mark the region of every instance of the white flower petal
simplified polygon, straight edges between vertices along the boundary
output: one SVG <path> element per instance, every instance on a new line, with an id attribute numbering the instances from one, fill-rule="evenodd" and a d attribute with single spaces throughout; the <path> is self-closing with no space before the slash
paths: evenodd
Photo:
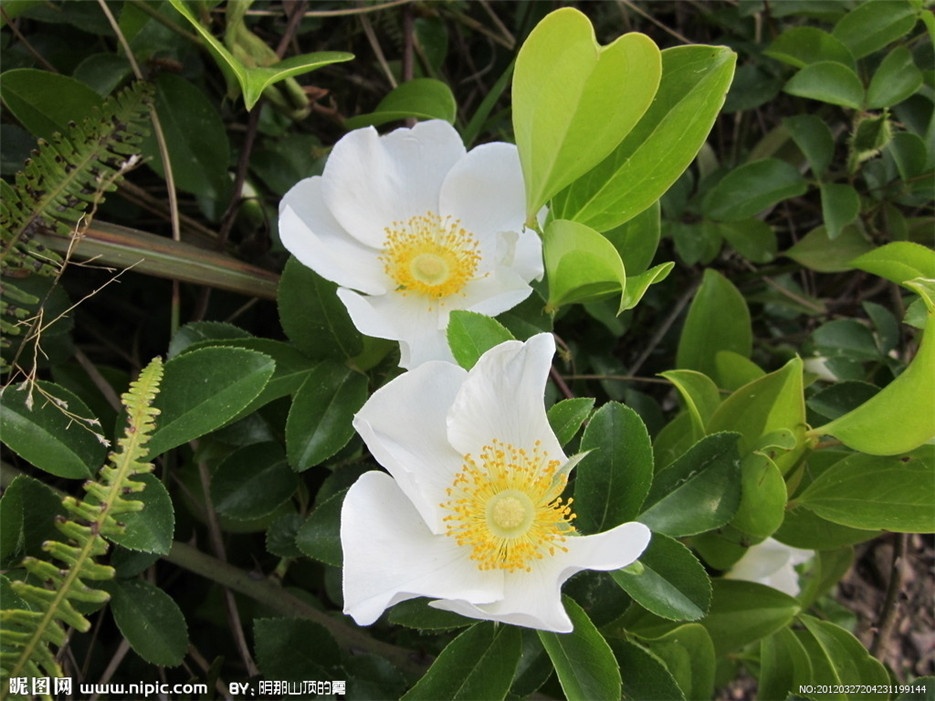
<path id="1" fill-rule="evenodd" d="M 444 533 L 438 506 L 447 499 L 446 492 L 462 465 L 462 457 L 447 442 L 445 416 L 466 373 L 461 367 L 443 362 L 429 362 L 401 375 L 374 392 L 354 418 L 353 425 L 373 455 L 390 473 L 421 515 L 430 530 L 436 533 Z"/>
<path id="2" fill-rule="evenodd" d="M 448 414 L 448 439 L 460 453 L 478 454 L 481 448 L 495 438 L 518 447 L 531 448 L 537 441 L 541 442 L 541 448 L 553 459 L 564 461 L 565 456 L 548 422 L 543 397 L 555 346 L 551 334 L 543 333 L 532 337 L 525 342 L 509 341 L 494 347 L 481 356 L 466 378 Z"/>
<path id="3" fill-rule="evenodd" d="M 445 178 L 439 196 L 439 210 L 442 215 L 451 215 L 459 219 L 463 227 L 482 239 L 503 231 L 522 231 L 525 218 L 525 188 L 517 148 L 511 144 L 497 142 L 483 145 L 473 149 L 455 164 Z"/>
<path id="4" fill-rule="evenodd" d="M 725 579 L 734 579 L 755 582 L 769 586 L 792 596 L 797 596 L 800 590 L 797 573 L 794 567 L 805 562 L 814 556 L 814 551 L 801 549 L 788 546 L 772 538 L 768 538 L 762 542 L 751 547 L 744 554 L 724 576 Z"/>
<path id="5" fill-rule="evenodd" d="M 392 292 L 382 296 L 363 296 L 347 289 L 338 289 L 337 293 L 347 309 L 356 328 L 368 336 L 399 341 L 401 354 L 400 366 L 409 369 L 431 360 L 454 361 L 447 342 L 446 329 L 448 312 L 440 308 L 432 308 L 418 295 L 404 295 Z"/>
<path id="6" fill-rule="evenodd" d="M 505 265 L 511 266 L 515 272 L 526 280 L 540 280 L 544 273 L 544 267 L 541 238 L 533 229 L 523 229 L 516 244 L 514 257 L 512 261 L 504 261 Z"/>
<path id="7" fill-rule="evenodd" d="M 504 597 L 494 602 L 481 604 L 464 601 L 435 601 L 430 604 L 436 608 L 453 611 L 468 617 L 491 620 L 560 633 L 572 631 L 572 624 L 561 602 L 561 586 L 572 575 L 586 569 L 609 571 L 626 566 L 638 559 L 648 544 L 651 535 L 649 529 L 641 523 L 632 522 L 617 526 L 609 531 L 595 535 L 571 537 L 564 542 L 567 550 L 531 563 L 532 570 L 528 572 L 509 573 L 505 577 Z"/>
<path id="8" fill-rule="evenodd" d="M 321 178 L 316 176 L 299 182 L 285 195 L 280 205 L 279 230 L 282 243 L 301 263 L 332 282 L 370 294 L 384 294 L 389 288 L 389 280 L 379 259 L 379 251 L 363 245 L 345 232 L 331 214 L 321 197 Z"/>
<path id="9" fill-rule="evenodd" d="M 495 316 L 514 307 L 522 302 L 533 292 L 527 281 L 510 269 L 500 267 L 486 277 L 471 281 L 464 287 L 458 308 L 462 308 L 491 316 Z"/>
<path id="10" fill-rule="evenodd" d="M 445 176 L 465 152 L 460 136 L 450 124 L 439 119 L 420 123 L 409 129 L 399 129 L 381 137 L 372 127 L 353 131 L 344 136 L 334 147 L 323 171 L 323 194 L 325 202 L 346 231 L 365 244 L 377 248 L 382 247 L 385 239 L 385 228 L 396 221 L 405 221 L 413 216 L 437 211 L 439 191 Z"/>
<path id="11" fill-rule="evenodd" d="M 376 471 L 363 474 L 348 491 L 341 512 L 341 539 L 343 554 L 343 582 L 344 612 L 352 616 L 359 625 L 368 625 L 376 621 L 385 609 L 397 603 L 419 596 L 465 599 L 474 602 L 492 601 L 502 595 L 502 572 L 480 572 L 465 549 L 457 547 L 450 537 L 433 535 L 391 477 Z"/>

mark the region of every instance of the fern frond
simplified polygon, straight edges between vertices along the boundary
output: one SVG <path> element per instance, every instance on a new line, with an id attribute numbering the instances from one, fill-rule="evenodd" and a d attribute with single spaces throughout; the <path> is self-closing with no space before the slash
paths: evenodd
<path id="1" fill-rule="evenodd" d="M 0 186 L 0 274 L 7 276 L 33 273 L 48 276 L 58 275 L 63 263 L 59 254 L 34 241 L 34 233 L 41 232 L 70 237 L 80 229 L 81 222 L 103 199 L 104 193 L 115 188 L 117 182 L 138 158 L 139 146 L 148 129 L 148 112 L 153 89 L 146 83 L 135 83 L 104 102 L 98 110 L 79 125 L 72 123 L 66 135 L 55 133 L 50 142 L 40 138 L 37 148 L 16 175 L 13 188 L 4 181 Z M 3 347 L 9 346 L 8 336 L 19 334 L 19 326 L 7 320 L 12 316 L 9 302 L 5 299 L 0 304 L 3 323 Z M 16 294 L 16 285 L 8 281 L 3 292 L 4 297 Z"/>
<path id="2" fill-rule="evenodd" d="M 0 653 L 1 682 L 0 701 L 9 693 L 8 678 L 21 676 L 62 676 L 62 671 L 50 648 L 61 648 L 66 642 L 65 625 L 86 633 L 91 624 L 73 604 L 103 604 L 109 599 L 108 593 L 90 586 L 87 582 L 113 579 L 114 569 L 95 560 L 108 552 L 109 544 L 103 537 L 121 534 L 125 527 L 114 518 L 119 514 L 143 509 L 142 503 L 131 498 L 146 486 L 135 477 L 152 471 L 152 464 L 145 461 L 146 448 L 159 412 L 152 405 L 162 379 L 163 365 L 157 357 L 142 372 L 121 399 L 127 411 L 127 428 L 115 451 L 109 454 L 109 464 L 100 469 L 99 480 L 85 482 L 86 499 L 67 496 L 62 501 L 69 516 L 58 516 L 55 526 L 65 539 L 43 542 L 43 548 L 55 561 L 28 557 L 22 563 L 29 575 L 29 581 L 18 580 L 11 583 L 14 592 L 34 609 L 0 610 L 0 630 L 4 645 Z"/>

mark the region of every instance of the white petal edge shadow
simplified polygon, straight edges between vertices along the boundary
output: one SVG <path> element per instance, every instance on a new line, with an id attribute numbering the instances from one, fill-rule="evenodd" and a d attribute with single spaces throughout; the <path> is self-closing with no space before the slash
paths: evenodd
<path id="1" fill-rule="evenodd" d="M 448 439 L 457 451 L 475 455 L 494 438 L 530 451 L 538 440 L 550 459 L 565 461 L 565 456 L 548 422 L 543 397 L 555 349 L 554 340 L 550 333 L 540 333 L 525 341 L 507 341 L 487 351 L 469 372 L 448 413 Z M 508 395 L 510 401 L 504 401 L 504 392 Z"/>
<path id="2" fill-rule="evenodd" d="M 323 197 L 334 216 L 351 235 L 370 246 L 381 249 L 386 236 L 385 229 L 395 221 L 405 221 L 415 215 L 437 211 L 439 191 L 445 175 L 466 152 L 461 138 L 451 125 L 441 119 L 417 123 L 412 129 L 402 128 L 381 137 L 373 127 L 352 131 L 341 138 L 333 148 L 323 172 Z"/>
<path id="3" fill-rule="evenodd" d="M 321 198 L 321 178 L 316 176 L 299 182 L 287 192 L 280 204 L 279 230 L 282 243 L 303 265 L 314 270 L 323 277 L 342 286 L 349 287 L 368 294 L 383 295 L 390 289 L 391 283 L 378 257 L 380 252 L 362 244 L 347 234 L 333 217 Z"/>
<path id="4" fill-rule="evenodd" d="M 503 593 L 503 575 L 498 572 L 479 572 L 466 549 L 457 547 L 453 539 L 432 534 L 407 498 L 388 474 L 374 471 L 363 474 L 347 492 L 341 514 L 341 542 L 344 555 L 343 580 L 344 612 L 352 616 L 359 625 L 371 625 L 390 606 L 420 596 L 464 599 L 477 603 L 497 600 Z"/>
<path id="5" fill-rule="evenodd" d="M 462 465 L 462 458 L 447 441 L 445 416 L 466 373 L 462 368 L 445 362 L 429 362 L 401 375 L 374 392 L 354 418 L 353 425 L 375 458 L 397 481 L 398 486 L 421 515 L 428 529 L 437 534 L 446 532 L 441 520 L 439 505 L 447 500 L 446 492 Z"/>
<path id="6" fill-rule="evenodd" d="M 649 543 L 652 534 L 645 525 L 635 522 L 622 524 L 604 533 L 585 536 L 570 537 L 564 542 L 569 551 L 533 562 L 531 572 L 509 574 L 505 578 L 504 598 L 487 604 L 478 604 L 463 600 L 440 600 L 429 602 L 432 607 L 455 612 L 470 618 L 490 620 L 559 633 L 571 632 L 573 627 L 561 601 L 561 587 L 566 580 L 579 571 L 590 570 L 610 571 L 624 567 L 637 560 Z"/>

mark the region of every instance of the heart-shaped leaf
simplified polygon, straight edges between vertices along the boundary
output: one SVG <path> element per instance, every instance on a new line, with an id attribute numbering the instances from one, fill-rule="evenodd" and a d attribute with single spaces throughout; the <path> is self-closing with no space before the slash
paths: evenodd
<path id="1" fill-rule="evenodd" d="M 518 54 L 513 85 L 513 124 L 526 184 L 527 214 L 533 214 L 555 194 L 596 165 L 614 149 L 630 131 L 650 105 L 657 91 L 661 75 L 661 54 L 654 42 L 643 34 L 629 32 L 603 48 L 596 41 L 592 25 L 586 16 L 574 8 L 562 8 L 548 15 L 532 31 Z"/>

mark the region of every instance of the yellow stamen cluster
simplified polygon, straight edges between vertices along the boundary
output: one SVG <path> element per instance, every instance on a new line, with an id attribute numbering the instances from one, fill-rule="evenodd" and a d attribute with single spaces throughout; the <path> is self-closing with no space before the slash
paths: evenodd
<path id="1" fill-rule="evenodd" d="M 475 236 L 460 226 L 460 220 L 444 217 L 432 212 L 421 215 L 417 215 L 404 222 L 395 222 L 385 229 L 386 236 L 384 253 L 380 257 L 386 272 L 397 284 L 399 290 L 404 293 L 412 292 L 438 300 L 457 293 L 475 276 L 480 260 L 479 246 Z"/>
<path id="2" fill-rule="evenodd" d="M 500 569 L 508 571 L 531 570 L 530 562 L 566 549 L 561 543 L 574 531 L 570 523 L 575 517 L 571 510 L 572 499 L 565 501 L 560 496 L 567 481 L 567 476 L 556 474 L 561 461 L 550 460 L 537 440 L 531 452 L 494 439 L 489 445 L 484 445 L 477 460 L 469 454 L 464 456 L 464 464 L 447 493 L 450 499 L 440 506 L 449 512 L 444 518 L 449 536 L 472 549 L 471 557 L 481 570 Z"/>

